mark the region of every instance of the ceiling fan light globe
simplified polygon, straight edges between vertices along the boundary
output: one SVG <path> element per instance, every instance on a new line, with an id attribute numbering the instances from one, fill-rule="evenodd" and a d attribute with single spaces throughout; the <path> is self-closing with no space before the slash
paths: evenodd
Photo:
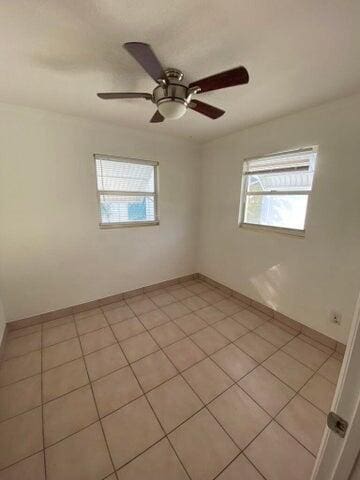
<path id="1" fill-rule="evenodd" d="M 185 113 L 186 111 L 186 107 L 184 103 L 175 101 L 176 100 L 165 100 L 167 101 L 163 101 L 158 105 L 158 109 L 162 116 L 167 119 L 173 120 L 181 118 Z"/>

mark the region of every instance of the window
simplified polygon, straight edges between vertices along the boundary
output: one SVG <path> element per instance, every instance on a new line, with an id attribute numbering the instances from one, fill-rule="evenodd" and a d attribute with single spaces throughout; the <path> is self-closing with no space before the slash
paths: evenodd
<path id="1" fill-rule="evenodd" d="M 294 151 L 275 154 L 257 158 L 248 159 L 244 162 L 240 211 L 240 226 L 250 225 L 254 226 L 269 227 L 273 229 L 285 229 L 290 233 L 304 233 L 308 201 L 312 188 L 316 155 L 316 149 L 312 147 Z"/>
<path id="2" fill-rule="evenodd" d="M 100 213 L 100 227 L 119 226 L 150 225 L 158 224 L 158 209 L 157 202 L 158 198 L 157 187 L 157 169 L 158 163 L 154 162 L 117 157 L 97 154 L 95 156 L 98 194 Z"/>

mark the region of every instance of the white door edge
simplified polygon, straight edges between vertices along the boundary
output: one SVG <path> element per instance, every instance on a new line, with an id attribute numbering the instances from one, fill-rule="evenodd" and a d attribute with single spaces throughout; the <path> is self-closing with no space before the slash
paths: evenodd
<path id="1" fill-rule="evenodd" d="M 350 474 L 360 450 L 360 444 L 359 440 L 360 436 L 360 294 L 359 294 L 349 335 L 347 346 L 331 408 L 331 410 L 345 419 L 349 423 L 348 428 L 345 438 L 342 438 L 326 427 L 323 436 L 311 478 L 311 480 L 348 480 Z"/>

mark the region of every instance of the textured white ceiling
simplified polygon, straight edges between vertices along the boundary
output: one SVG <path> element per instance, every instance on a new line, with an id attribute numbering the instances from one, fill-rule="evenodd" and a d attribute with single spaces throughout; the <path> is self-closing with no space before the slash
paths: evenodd
<path id="1" fill-rule="evenodd" d="M 360 0 L 96 0 L 3 0 L 0 7 L 0 101 L 42 108 L 114 122 L 123 125 L 176 135 L 203 141 L 288 113 L 360 91 Z M 242 64 L 246 66 L 250 75 L 250 82 L 247 86 L 231 88 L 201 95 L 201 99 L 225 109 L 227 114 L 217 120 L 211 120 L 190 110 L 182 119 L 154 125 L 148 123 L 155 109 L 151 102 L 136 100 L 102 101 L 95 96 L 98 91 L 152 91 L 155 84 L 121 46 L 127 41 L 140 41 L 150 43 L 165 67 L 173 66 L 183 70 L 188 82 Z"/>

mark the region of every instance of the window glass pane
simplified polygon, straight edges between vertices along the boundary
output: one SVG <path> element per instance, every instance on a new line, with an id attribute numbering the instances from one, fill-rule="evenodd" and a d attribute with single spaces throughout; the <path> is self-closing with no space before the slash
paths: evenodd
<path id="1" fill-rule="evenodd" d="M 119 223 L 140 222 L 155 221 L 155 197 L 151 196 L 130 196 L 108 195 L 100 195 L 101 223 L 105 224 L 108 223 Z"/>
<path id="2" fill-rule="evenodd" d="M 306 190 L 310 191 L 312 187 L 313 176 L 313 172 L 303 171 L 291 171 L 291 172 L 255 174 L 248 175 L 248 182 L 247 184 L 249 192 L 262 191 L 266 192 L 273 191 L 301 191 Z"/>
<path id="3" fill-rule="evenodd" d="M 303 230 L 305 225 L 305 219 L 308 199 L 308 195 L 247 195 L 246 200 L 245 209 L 244 222 L 247 223 L 269 226 L 298 229 Z"/>
<path id="4" fill-rule="evenodd" d="M 154 173 L 155 167 L 152 165 L 148 165 L 136 163 L 131 163 L 101 159 L 96 159 L 97 178 L 98 190 L 113 191 L 144 192 L 154 193 L 155 184 L 154 183 Z"/>

